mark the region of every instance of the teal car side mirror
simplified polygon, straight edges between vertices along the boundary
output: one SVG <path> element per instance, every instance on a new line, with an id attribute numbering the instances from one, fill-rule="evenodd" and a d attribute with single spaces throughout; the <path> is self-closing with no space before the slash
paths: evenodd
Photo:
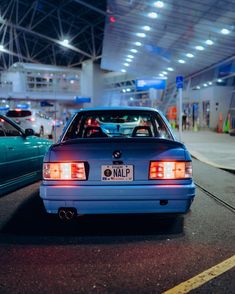
<path id="1" fill-rule="evenodd" d="M 26 129 L 25 130 L 25 137 L 29 136 L 33 136 L 35 133 L 33 129 L 28 128 Z"/>

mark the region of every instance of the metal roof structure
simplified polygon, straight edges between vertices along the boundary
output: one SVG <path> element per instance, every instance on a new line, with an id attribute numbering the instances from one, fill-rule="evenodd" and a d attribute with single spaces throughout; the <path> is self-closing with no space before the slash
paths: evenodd
<path id="1" fill-rule="evenodd" d="M 178 0 L 153 1 L 131 0 L 27 0 L 0 0 L 0 70 L 6 69 L 16 62 L 29 62 L 73 67 L 80 66 L 82 62 L 87 59 L 101 61 L 101 67 L 106 70 L 121 72 L 121 71 L 142 77 L 147 76 L 158 76 L 167 77 L 171 80 L 177 73 L 186 76 L 217 63 L 224 59 L 235 56 L 235 0 Z"/>
<path id="2" fill-rule="evenodd" d="M 83 60 L 88 59 L 96 60 L 100 58 L 102 50 L 102 46 L 104 26 L 106 11 L 106 1 L 102 0 L 91 0 L 87 1 L 79 0 L 0 0 L 0 68 L 6 69 L 16 62 L 28 62 L 67 66 L 79 66 Z"/>

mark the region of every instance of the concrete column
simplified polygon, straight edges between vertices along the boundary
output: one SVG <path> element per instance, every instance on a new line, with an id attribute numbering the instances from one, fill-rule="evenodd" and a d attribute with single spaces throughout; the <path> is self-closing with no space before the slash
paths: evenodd
<path id="1" fill-rule="evenodd" d="M 85 105 L 86 107 L 90 107 L 103 106 L 108 105 L 108 100 L 106 104 L 106 102 L 103 95 L 103 77 L 102 72 L 100 69 L 99 65 L 95 64 L 94 64 L 92 60 L 87 60 L 82 63 L 81 82 L 81 95 L 84 97 L 90 97 L 91 99 L 91 103 L 86 103 Z"/>

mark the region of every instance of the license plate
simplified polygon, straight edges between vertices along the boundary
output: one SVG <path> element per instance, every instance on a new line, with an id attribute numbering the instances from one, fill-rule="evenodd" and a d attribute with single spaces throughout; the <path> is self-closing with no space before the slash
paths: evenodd
<path id="1" fill-rule="evenodd" d="M 101 180 L 104 181 L 133 181 L 133 165 L 102 165 L 101 168 Z"/>

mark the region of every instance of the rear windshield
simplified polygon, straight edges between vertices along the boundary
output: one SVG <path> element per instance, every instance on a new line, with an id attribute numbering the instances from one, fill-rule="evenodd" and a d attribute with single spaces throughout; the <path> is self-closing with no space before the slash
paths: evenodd
<path id="1" fill-rule="evenodd" d="M 6 114 L 6 116 L 11 117 L 24 117 L 31 116 L 32 112 L 31 114 L 31 111 L 27 110 L 9 110 Z"/>
<path id="2" fill-rule="evenodd" d="M 159 113 L 148 111 L 132 111 L 134 110 L 122 111 L 119 110 L 115 111 L 108 110 L 106 111 L 92 111 L 82 112 L 78 113 L 72 121 L 65 133 L 62 140 L 64 141 L 72 139 L 81 138 L 109 138 L 118 137 L 122 138 L 145 137 L 155 137 L 168 139 L 172 140 L 173 138 L 168 128 Z"/>

